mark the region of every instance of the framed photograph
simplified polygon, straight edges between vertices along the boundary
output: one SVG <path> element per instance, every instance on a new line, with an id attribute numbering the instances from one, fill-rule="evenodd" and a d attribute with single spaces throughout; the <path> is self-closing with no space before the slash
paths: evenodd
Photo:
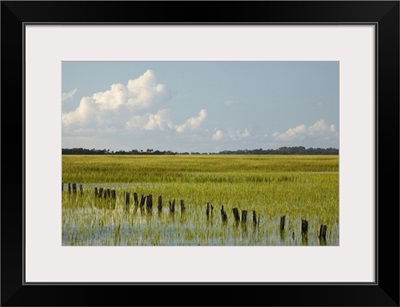
<path id="1" fill-rule="evenodd" d="M 1 2 L 2 51 L 1 80 L 2 141 L 1 246 L 1 305 L 10 306 L 228 305 L 297 306 L 399 306 L 399 1 L 378 1 L 332 2 L 328 1 L 188 2 L 94 2 Z"/>

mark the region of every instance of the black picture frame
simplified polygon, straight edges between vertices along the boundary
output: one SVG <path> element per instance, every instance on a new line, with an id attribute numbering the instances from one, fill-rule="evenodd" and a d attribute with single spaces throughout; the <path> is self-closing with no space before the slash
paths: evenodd
<path id="1" fill-rule="evenodd" d="M 270 306 L 399 306 L 399 1 L 347 1 L 343 2 L 315 1 L 197 2 L 188 2 L 82 1 L 2 1 L 1 6 L 1 184 L 1 306 L 120 306 L 133 305 L 154 306 L 185 305 Z M 372 24 L 376 26 L 376 158 L 376 282 L 372 284 L 332 283 L 311 284 L 261 283 L 206 283 L 88 284 L 25 284 L 24 279 L 24 242 L 23 238 L 25 178 L 24 83 L 24 27 L 27 23 L 60 24 L 144 23 L 187 24 L 316 24 Z"/>

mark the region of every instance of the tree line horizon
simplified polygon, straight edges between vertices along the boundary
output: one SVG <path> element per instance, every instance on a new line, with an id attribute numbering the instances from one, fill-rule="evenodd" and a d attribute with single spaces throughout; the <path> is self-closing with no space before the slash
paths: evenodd
<path id="1" fill-rule="evenodd" d="M 119 150 L 115 151 L 108 149 L 99 149 L 91 148 L 93 149 L 79 148 L 62 148 L 62 155 L 227 155 L 231 154 L 242 155 L 249 155 L 253 154 L 262 155 L 302 155 L 339 155 L 339 149 L 330 147 L 328 148 L 315 148 L 311 147 L 307 148 L 303 146 L 288 147 L 284 146 L 277 149 L 261 149 L 263 148 L 255 149 L 231 150 L 225 150 L 217 152 L 175 152 L 168 150 L 163 151 L 150 149 L 142 150 L 133 149 L 129 151 Z"/>

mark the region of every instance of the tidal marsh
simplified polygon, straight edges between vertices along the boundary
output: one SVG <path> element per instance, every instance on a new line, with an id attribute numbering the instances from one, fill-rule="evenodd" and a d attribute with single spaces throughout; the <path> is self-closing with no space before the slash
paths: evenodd
<path id="1" fill-rule="evenodd" d="M 63 155 L 62 160 L 62 180 L 64 187 L 62 194 L 62 245 L 188 245 L 252 246 L 287 245 L 321 245 L 318 235 L 321 225 L 327 225 L 326 245 L 339 245 L 339 156 L 253 155 L 177 155 L 159 156 L 153 155 L 131 156 L 94 156 Z M 151 209 L 135 206 L 132 197 L 127 207 L 124 194 L 152 195 L 155 204 Z M 95 187 L 115 190 L 116 199 L 95 197 Z M 248 212 L 246 221 L 235 222 L 232 212 L 234 207 Z M 83 184 L 83 193 L 69 193 L 65 183 Z M 305 239 L 301 233 L 301 220 L 308 220 L 308 234 Z M 227 214 L 226 224 L 221 219 L 221 205 Z M 206 202 L 213 206 L 212 214 L 206 215 Z M 169 203 L 176 200 L 175 213 L 170 212 Z M 159 212 L 157 205 L 157 197 L 162 195 L 162 207 Z M 284 230 L 280 231 L 280 218 L 285 215 Z M 185 210 L 181 213 L 180 200 L 184 200 Z M 256 212 L 256 224 L 251 215 Z"/>

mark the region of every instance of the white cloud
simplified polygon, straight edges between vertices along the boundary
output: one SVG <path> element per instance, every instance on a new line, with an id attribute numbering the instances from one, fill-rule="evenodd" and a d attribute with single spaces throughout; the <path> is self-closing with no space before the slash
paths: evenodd
<path id="1" fill-rule="evenodd" d="M 228 139 L 230 139 L 234 141 L 242 140 L 250 137 L 251 135 L 250 131 L 247 129 L 241 130 L 239 129 L 234 131 L 229 129 L 228 130 L 227 132 L 223 132 L 223 131 L 219 129 L 217 130 L 216 130 L 212 137 L 213 140 L 219 140 L 223 138 L 226 135 Z"/>
<path id="2" fill-rule="evenodd" d="M 300 141 L 308 139 L 316 139 L 329 140 L 333 139 L 338 138 L 338 133 L 337 133 L 335 125 L 328 125 L 324 120 L 320 120 L 309 126 L 303 124 L 296 127 L 288 129 L 285 133 L 273 132 L 272 136 L 275 140 L 288 141 Z"/>
<path id="3" fill-rule="evenodd" d="M 247 129 L 243 129 L 245 130 L 237 130 L 229 136 L 234 140 L 239 140 L 250 137 L 251 135 L 249 130 Z"/>
<path id="4" fill-rule="evenodd" d="M 222 131 L 218 129 L 213 135 L 212 138 L 214 140 L 219 140 L 223 137 L 223 133 Z"/>
<path id="5" fill-rule="evenodd" d="M 205 119 L 207 115 L 207 111 L 204 109 L 202 109 L 197 117 L 192 117 L 187 120 L 186 121 L 184 124 L 175 126 L 175 130 L 180 133 L 182 133 L 188 130 L 193 131 L 199 129 L 202 123 Z"/>
<path id="6" fill-rule="evenodd" d="M 113 123 L 117 125 L 125 124 L 129 127 L 128 119 L 134 117 L 138 110 L 150 107 L 156 101 L 166 97 L 168 93 L 165 85 L 157 83 L 154 73 L 150 70 L 148 70 L 136 79 L 129 80 L 126 86 L 122 84 L 115 84 L 111 85 L 110 89 L 103 92 L 98 92 L 89 97 L 83 97 L 80 102 L 79 106 L 74 111 L 62 114 L 62 121 L 64 128 L 72 128 L 94 126 L 100 126 L 109 125 Z M 154 122 L 149 124 L 148 128 L 152 128 L 157 122 L 157 116 L 151 120 Z"/>
<path id="7" fill-rule="evenodd" d="M 169 119 L 169 115 L 167 110 L 161 109 L 156 114 L 151 113 L 147 113 L 142 115 L 136 115 L 130 118 L 126 123 L 125 127 L 128 129 L 138 129 L 136 128 L 147 130 L 165 130 L 166 127 L 171 127 L 171 123 Z"/>
<path id="8" fill-rule="evenodd" d="M 72 99 L 75 94 L 77 91 L 77 89 L 75 89 L 71 90 L 72 91 L 66 93 L 62 93 L 62 102 Z"/>

